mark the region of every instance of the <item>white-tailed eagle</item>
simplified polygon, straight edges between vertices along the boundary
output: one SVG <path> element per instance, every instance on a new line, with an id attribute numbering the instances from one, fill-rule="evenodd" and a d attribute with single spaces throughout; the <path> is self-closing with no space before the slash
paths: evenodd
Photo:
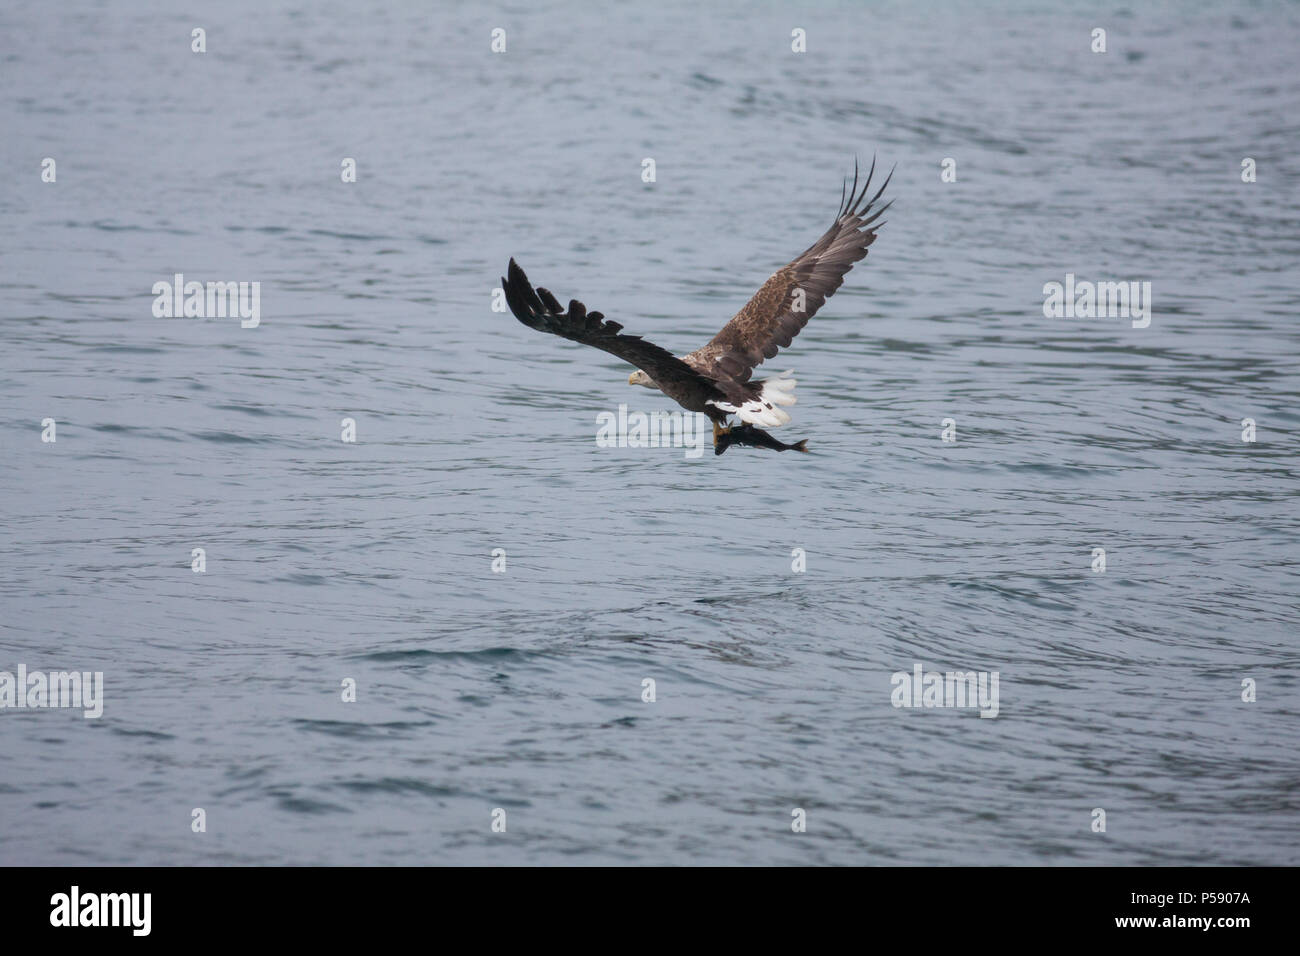
<path id="1" fill-rule="evenodd" d="M 637 367 L 627 382 L 660 390 L 687 409 L 707 415 L 713 423 L 715 446 L 731 414 L 748 426 L 778 427 L 792 420 L 783 407 L 795 404 L 793 372 L 751 382 L 753 369 L 789 345 L 806 323 L 838 288 L 853 264 L 863 259 L 883 222 L 878 219 L 892 203 L 876 206 L 893 172 L 870 199 L 866 199 L 875 166 L 875 160 L 860 191 L 856 163 L 852 186 L 845 185 L 835 222 L 815 244 L 773 275 L 708 344 L 680 358 L 636 335 L 622 334 L 623 326 L 571 299 L 567 312 L 546 288 L 533 288 L 523 271 L 512 258 L 502 284 L 508 306 L 519 321 L 532 328 L 604 350 Z"/>

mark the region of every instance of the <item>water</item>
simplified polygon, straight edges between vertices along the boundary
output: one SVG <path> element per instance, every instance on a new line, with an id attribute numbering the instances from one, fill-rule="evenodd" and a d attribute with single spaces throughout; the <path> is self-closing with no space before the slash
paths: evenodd
<path id="1" fill-rule="evenodd" d="M 0 15 L 2 264 L 0 670 L 103 670 L 106 702 L 99 721 L 68 710 L 0 711 L 0 863 L 1294 864 L 1300 861 L 1297 669 L 1298 129 L 1300 9 L 1260 4 L 1080 9 L 855 6 L 802 9 L 626 5 L 594 17 L 584 6 L 375 10 L 256 2 L 193 16 L 166 6 L 9 7 Z M 510 255 L 542 283 L 681 353 L 701 345 L 774 270 L 829 225 L 845 170 L 874 153 L 898 170 L 888 193 L 898 200 L 870 255 L 771 370 L 796 369 L 800 401 L 782 439 L 809 438 L 815 457 L 744 449 L 690 461 L 679 449 L 597 449 L 598 412 L 668 408 L 613 357 L 530 331 L 490 305 Z M 196 280 L 260 281 L 262 323 L 153 317 L 151 286 L 178 272 Z M 921 666 L 999 672 L 1000 713 L 891 707 L 891 674 Z M 1153 283 L 1153 320 L 1044 318 L 1042 285 L 1065 277 Z M 208 53 L 189 52 L 192 27 L 206 28 Z M 1088 50 L 1095 26 L 1109 30 L 1105 55 Z M 792 28 L 807 30 L 808 54 L 790 52 Z M 358 182 L 340 182 L 342 158 L 357 159 Z M 496 26 L 507 28 L 507 53 L 488 50 Z M 957 183 L 940 182 L 943 158 L 957 159 Z M 45 156 L 57 159 L 57 183 L 39 180 Z M 1257 160 L 1258 182 L 1241 182 L 1242 158 Z M 57 443 L 41 442 L 42 419 L 57 419 Z"/>

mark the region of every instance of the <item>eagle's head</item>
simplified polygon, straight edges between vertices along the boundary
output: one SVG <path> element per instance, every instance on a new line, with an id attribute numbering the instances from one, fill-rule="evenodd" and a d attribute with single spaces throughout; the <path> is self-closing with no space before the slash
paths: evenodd
<path id="1" fill-rule="evenodd" d="M 639 370 L 630 375 L 628 381 L 628 385 L 639 385 L 656 390 L 658 387 L 650 377 L 643 371 Z"/>

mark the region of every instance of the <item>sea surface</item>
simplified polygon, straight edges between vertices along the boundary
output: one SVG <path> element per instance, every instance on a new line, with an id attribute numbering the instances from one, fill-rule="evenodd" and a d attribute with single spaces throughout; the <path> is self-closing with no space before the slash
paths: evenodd
<path id="1" fill-rule="evenodd" d="M 1293 4 L 641 4 L 386 5 L 245 0 L 196 8 L 157 3 L 7 4 L 0 19 L 0 670 L 103 672 L 103 710 L 0 708 L 0 864 L 1142 864 L 1300 864 L 1300 112 L 1300 7 Z M 681 354 L 706 342 L 764 281 L 832 224 L 844 176 L 876 157 L 895 203 L 869 255 L 769 371 L 796 370 L 799 401 L 780 439 L 808 438 L 812 454 L 597 446 L 597 415 L 674 408 L 612 356 L 527 329 L 500 308 L 499 279 L 513 255 L 534 280 Z M 1044 285 L 1076 280 L 1151 283 L 1152 320 L 1045 316 Z M 155 282 L 260 282 L 260 321 L 154 315 Z M 915 669 L 998 674 L 998 709 L 895 707 L 895 676 Z"/>

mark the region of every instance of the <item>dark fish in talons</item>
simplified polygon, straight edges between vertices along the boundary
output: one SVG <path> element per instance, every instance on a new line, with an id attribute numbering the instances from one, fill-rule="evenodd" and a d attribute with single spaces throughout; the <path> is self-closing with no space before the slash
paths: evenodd
<path id="1" fill-rule="evenodd" d="M 773 437 L 769 432 L 749 424 L 742 424 L 720 432 L 715 443 L 715 455 L 720 455 L 733 445 L 772 449 L 778 451 L 794 450 L 808 454 L 807 439 L 791 444 L 787 444 Z"/>

